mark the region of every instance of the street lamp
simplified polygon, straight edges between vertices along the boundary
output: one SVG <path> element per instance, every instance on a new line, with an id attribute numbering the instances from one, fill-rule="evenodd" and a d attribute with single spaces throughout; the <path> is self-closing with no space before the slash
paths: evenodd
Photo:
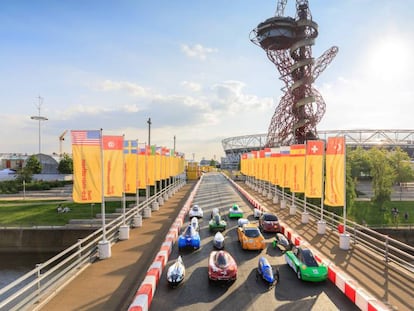
<path id="1" fill-rule="evenodd" d="M 39 99 L 39 103 L 37 106 L 38 111 L 38 115 L 36 116 L 31 116 L 32 121 L 33 120 L 37 120 L 38 122 L 38 128 L 39 146 L 39 157 L 41 153 L 41 121 L 45 121 L 49 119 L 48 118 L 43 116 L 41 116 L 41 107 L 43 99 L 43 98 L 39 96 L 38 99 Z"/>

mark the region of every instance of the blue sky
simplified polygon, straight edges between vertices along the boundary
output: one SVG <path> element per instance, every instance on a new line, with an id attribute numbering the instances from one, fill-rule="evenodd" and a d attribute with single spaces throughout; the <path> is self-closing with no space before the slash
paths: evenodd
<path id="1" fill-rule="evenodd" d="M 267 132 L 270 121 L 282 94 L 279 74 L 262 49 L 250 42 L 249 34 L 260 22 L 275 15 L 277 1 L 226 0 L 184 1 L 2 1 L 0 13 L 0 37 L 2 41 L 0 52 L 1 131 L 2 135 L 0 153 L 17 152 L 32 154 L 38 152 L 38 122 L 29 118 L 37 114 L 41 96 L 41 114 L 49 119 L 41 123 L 41 152 L 46 153 L 59 152 L 59 136 L 66 130 L 103 129 L 105 135 L 125 135 L 125 139 L 138 139 L 141 143 L 148 142 L 148 118 L 152 118 L 151 144 L 172 147 L 175 134 L 177 150 L 185 153 L 187 159 L 220 159 L 224 154 L 221 142 L 223 138 Z M 315 83 L 326 103 L 326 112 L 317 128 L 321 130 L 346 129 L 412 129 L 414 112 L 414 59 L 412 55 L 414 48 L 414 1 L 396 0 L 345 0 L 337 1 L 315 0 L 309 3 L 313 20 L 319 24 L 319 35 L 313 48 L 315 58 L 334 45 L 339 47 L 339 54 Z M 294 1 L 288 1 L 284 15 L 295 17 Z M 68 134 L 63 144 L 63 152 L 71 153 L 70 138 Z"/>

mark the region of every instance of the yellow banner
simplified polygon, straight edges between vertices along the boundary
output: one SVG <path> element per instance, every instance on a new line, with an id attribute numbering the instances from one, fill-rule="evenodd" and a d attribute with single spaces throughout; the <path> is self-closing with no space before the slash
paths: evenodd
<path id="1" fill-rule="evenodd" d="M 290 190 L 296 193 L 304 193 L 305 189 L 305 144 L 299 144 L 297 145 L 290 145 L 290 164 L 289 168 L 290 172 L 289 176 Z"/>
<path id="2" fill-rule="evenodd" d="M 104 167 L 104 197 L 122 197 L 123 193 L 123 187 L 124 175 L 123 171 L 124 167 L 123 158 L 123 136 L 103 136 L 103 145 Z"/>
<path id="3" fill-rule="evenodd" d="M 125 193 L 136 193 L 137 185 L 137 164 L 138 158 L 137 159 L 138 148 L 137 150 L 138 142 L 135 140 L 124 140 L 124 149 L 125 171 Z"/>
<path id="4" fill-rule="evenodd" d="M 324 204 L 331 206 L 344 206 L 345 202 L 345 137 L 328 137 L 326 156 L 326 169 L 325 192 L 325 197 Z"/>
<path id="5" fill-rule="evenodd" d="M 146 184 L 147 178 L 147 174 L 146 155 L 144 154 L 139 154 L 138 157 L 138 169 L 137 167 L 138 173 L 137 188 L 140 189 L 146 189 L 147 183 Z"/>
<path id="6" fill-rule="evenodd" d="M 305 187 L 305 193 L 306 197 L 313 198 L 322 198 L 323 167 L 324 141 L 318 140 L 314 140 L 312 141 L 307 141 L 306 150 L 306 164 Z"/>
<path id="7" fill-rule="evenodd" d="M 77 203 L 102 203 L 102 182 L 101 139 L 101 134 L 99 130 L 93 131 L 71 131 L 72 143 L 73 167 L 73 194 L 72 192 L 73 201 Z"/>
<path id="8" fill-rule="evenodd" d="M 147 158 L 147 165 L 148 169 L 147 180 L 147 185 L 154 186 L 155 184 L 155 155 L 148 155 Z"/>

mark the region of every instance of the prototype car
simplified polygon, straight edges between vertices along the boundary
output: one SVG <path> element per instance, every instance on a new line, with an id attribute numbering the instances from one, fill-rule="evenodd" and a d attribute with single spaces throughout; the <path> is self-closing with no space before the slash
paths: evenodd
<path id="1" fill-rule="evenodd" d="M 238 204 L 233 204 L 231 208 L 229 210 L 229 218 L 243 218 L 243 211 Z"/>
<path id="2" fill-rule="evenodd" d="M 238 221 L 238 226 L 241 227 L 244 225 L 249 223 L 249 220 L 245 218 L 239 218 Z"/>
<path id="3" fill-rule="evenodd" d="M 238 236 L 239 241 L 243 249 L 252 250 L 263 250 L 266 246 L 265 239 L 261 233 L 259 229 L 255 224 L 250 223 L 237 228 Z"/>
<path id="4" fill-rule="evenodd" d="M 168 283 L 171 287 L 175 287 L 182 283 L 185 277 L 185 267 L 183 263 L 182 258 L 180 255 L 175 262 L 175 263 L 171 265 L 168 269 L 167 274 L 167 279 Z"/>
<path id="5" fill-rule="evenodd" d="M 224 238 L 223 234 L 219 231 L 215 234 L 213 241 L 213 244 L 214 248 L 219 249 L 223 249 L 224 247 Z"/>
<path id="6" fill-rule="evenodd" d="M 259 218 L 259 226 L 263 232 L 280 232 L 280 229 L 279 220 L 277 216 L 273 214 L 269 213 L 263 213 Z"/>
<path id="7" fill-rule="evenodd" d="M 209 256 L 208 273 L 209 280 L 214 281 L 233 281 L 237 279 L 237 272 L 238 268 L 235 259 L 227 251 L 222 250 L 218 251 L 212 251 Z"/>
<path id="8" fill-rule="evenodd" d="M 221 218 L 220 214 L 217 214 L 213 216 L 213 217 L 209 222 L 209 230 L 213 232 L 220 231 L 222 231 L 221 232 L 225 230 L 227 225 L 226 221 Z"/>
<path id="9" fill-rule="evenodd" d="M 198 249 L 200 246 L 200 236 L 199 234 L 194 228 L 191 224 L 189 224 L 182 234 L 179 237 L 178 242 L 178 246 L 179 250 L 185 248 L 191 248 Z"/>
<path id="10" fill-rule="evenodd" d="M 203 209 L 196 204 L 192 206 L 189 212 L 189 217 L 190 219 L 194 217 L 201 218 L 203 218 Z"/>
<path id="11" fill-rule="evenodd" d="M 199 231 L 199 224 L 198 219 L 197 217 L 193 217 L 193 219 L 192 217 L 190 223 L 196 231 Z"/>
<path id="12" fill-rule="evenodd" d="M 292 249 L 293 244 L 281 233 L 277 233 L 272 243 L 273 248 L 279 247 L 278 248 L 283 252 L 285 252 Z"/>
<path id="13" fill-rule="evenodd" d="M 263 256 L 262 255 L 259 259 L 258 264 L 256 276 L 256 279 L 261 278 L 262 278 L 269 287 L 270 288 L 276 285 L 279 280 L 279 271 L 277 268 L 274 272 L 272 267 L 267 259 Z"/>
<path id="14" fill-rule="evenodd" d="M 305 281 L 316 282 L 326 281 L 328 274 L 328 270 L 327 266 L 323 264 L 319 264 L 314 257 L 313 253 L 309 248 L 301 247 L 293 247 L 291 251 L 287 251 L 285 254 L 285 259 L 287 264 L 294 270 L 297 275 L 298 279 L 301 279 Z"/>

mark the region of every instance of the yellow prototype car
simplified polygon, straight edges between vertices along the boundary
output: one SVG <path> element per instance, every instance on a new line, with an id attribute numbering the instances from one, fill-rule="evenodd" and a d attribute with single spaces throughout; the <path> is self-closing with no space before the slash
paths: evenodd
<path id="1" fill-rule="evenodd" d="M 266 246 L 265 239 L 261 233 L 257 225 L 256 225 L 252 223 L 248 223 L 248 224 L 241 225 L 243 226 L 237 228 L 238 232 L 238 238 L 240 242 L 242 248 L 248 250 L 263 250 Z"/>

